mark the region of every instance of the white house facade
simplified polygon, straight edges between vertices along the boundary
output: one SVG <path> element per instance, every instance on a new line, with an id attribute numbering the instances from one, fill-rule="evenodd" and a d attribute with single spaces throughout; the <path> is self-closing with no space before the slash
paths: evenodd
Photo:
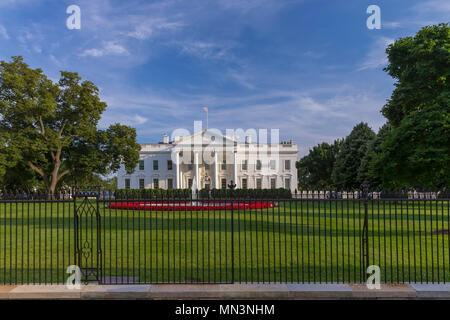
<path id="1" fill-rule="evenodd" d="M 295 165 L 298 153 L 298 146 L 290 142 L 271 144 L 253 143 L 249 135 L 244 142 L 238 141 L 237 137 L 224 136 L 207 130 L 203 130 L 191 136 L 175 137 L 172 142 L 165 134 L 162 142 L 155 144 L 141 144 L 140 160 L 138 165 L 133 173 L 126 172 L 123 165 L 117 173 L 118 183 L 118 188 L 123 189 L 155 188 L 170 189 L 176 189 L 191 188 L 195 182 L 197 189 L 210 188 L 223 189 L 228 188 L 230 184 L 236 184 L 236 188 L 262 189 L 273 188 L 285 188 L 293 191 L 297 186 L 297 171 Z"/>

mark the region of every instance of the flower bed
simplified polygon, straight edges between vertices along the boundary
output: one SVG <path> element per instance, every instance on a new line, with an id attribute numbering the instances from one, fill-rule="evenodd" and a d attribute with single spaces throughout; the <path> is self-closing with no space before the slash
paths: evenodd
<path id="1" fill-rule="evenodd" d="M 161 202 L 153 201 L 144 202 L 122 202 L 112 203 L 108 205 L 108 208 L 114 209 L 135 210 L 171 211 L 177 211 L 192 210 L 196 211 L 205 210 L 229 210 L 233 209 L 237 210 L 254 209 L 266 209 L 273 208 L 277 206 L 274 202 L 254 201 L 245 201 L 229 202 L 221 201 L 199 202 L 195 201 L 191 202 L 169 202 L 159 201 Z"/>

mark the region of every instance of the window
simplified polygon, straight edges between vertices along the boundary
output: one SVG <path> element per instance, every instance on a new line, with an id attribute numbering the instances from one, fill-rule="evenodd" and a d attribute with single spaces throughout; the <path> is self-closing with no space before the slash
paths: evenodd
<path id="1" fill-rule="evenodd" d="M 158 170 L 159 166 L 158 164 L 158 160 L 153 160 L 153 170 Z"/>
<path id="2" fill-rule="evenodd" d="M 188 170 L 193 170 L 193 164 L 188 164 Z"/>
<path id="3" fill-rule="evenodd" d="M 262 180 L 263 179 L 259 178 L 257 179 L 256 180 L 256 188 L 258 189 L 262 189 Z"/>
<path id="4" fill-rule="evenodd" d="M 140 189 L 144 189 L 145 187 L 145 183 L 144 179 L 139 179 L 139 187 Z"/>
<path id="5" fill-rule="evenodd" d="M 173 168 L 173 164 L 172 160 L 168 160 L 167 163 L 167 170 L 172 170 Z"/>
<path id="6" fill-rule="evenodd" d="M 276 178 L 271 178 L 271 182 L 270 180 L 271 184 L 271 189 L 275 189 L 276 187 Z"/>
<path id="7" fill-rule="evenodd" d="M 248 161 L 247 160 L 243 160 L 242 163 L 242 170 L 247 170 L 248 166 Z"/>
<path id="8" fill-rule="evenodd" d="M 205 164 L 205 170 L 209 170 L 210 168 L 210 164 L 206 163 Z"/>
<path id="9" fill-rule="evenodd" d="M 221 165 L 221 169 L 224 170 L 226 170 L 226 160 L 224 159 Z"/>
<path id="10" fill-rule="evenodd" d="M 245 178 L 243 179 L 242 180 L 242 187 L 243 189 L 247 189 L 248 187 L 247 179 Z"/>
<path id="11" fill-rule="evenodd" d="M 144 160 L 140 160 L 139 163 L 139 170 L 144 170 Z"/>
<path id="12" fill-rule="evenodd" d="M 221 179 L 221 187 L 222 189 L 226 189 L 227 187 L 227 183 L 226 179 Z"/>
<path id="13" fill-rule="evenodd" d="M 193 184 L 193 179 L 188 179 L 188 188 L 191 189 Z"/>
<path id="14" fill-rule="evenodd" d="M 130 179 L 125 179 L 125 189 L 130 189 Z"/>
<path id="15" fill-rule="evenodd" d="M 291 168 L 291 164 L 290 160 L 285 160 L 285 170 L 290 170 Z"/>
<path id="16" fill-rule="evenodd" d="M 257 160 L 256 163 L 256 170 L 261 170 L 262 166 L 262 164 L 261 160 Z"/>
<path id="17" fill-rule="evenodd" d="M 269 164 L 270 162 L 270 169 L 272 170 L 276 170 L 276 161 L 274 160 L 270 160 Z"/>
<path id="18" fill-rule="evenodd" d="M 290 190 L 290 178 L 286 178 L 285 181 L 285 188 L 289 190 Z"/>
<path id="19" fill-rule="evenodd" d="M 154 189 L 158 189 L 159 187 L 159 179 L 153 179 L 153 185 Z"/>
<path id="20" fill-rule="evenodd" d="M 173 179 L 169 178 L 167 182 L 167 188 L 169 189 L 173 189 Z"/>

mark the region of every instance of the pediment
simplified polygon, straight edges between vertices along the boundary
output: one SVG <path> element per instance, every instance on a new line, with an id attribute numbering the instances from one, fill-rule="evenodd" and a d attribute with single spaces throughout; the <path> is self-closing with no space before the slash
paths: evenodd
<path id="1" fill-rule="evenodd" d="M 206 130 L 202 131 L 189 136 L 184 137 L 180 140 L 174 143 L 175 146 L 191 145 L 200 146 L 223 145 L 223 144 L 230 145 L 235 145 L 236 141 L 218 133 Z"/>

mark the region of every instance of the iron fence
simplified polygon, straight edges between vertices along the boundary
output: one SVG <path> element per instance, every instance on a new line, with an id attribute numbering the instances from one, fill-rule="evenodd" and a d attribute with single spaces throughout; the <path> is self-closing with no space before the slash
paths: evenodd
<path id="1" fill-rule="evenodd" d="M 419 192 L 349 192 L 321 191 L 297 193 L 291 198 L 286 197 L 268 198 L 266 193 L 260 198 L 241 195 L 246 193 L 220 193 L 220 198 L 211 194 L 201 197 L 190 192 L 148 193 L 144 190 L 116 192 L 63 192 L 53 195 L 31 192 L 2 192 L 0 202 L 0 284 L 65 283 L 69 275 L 66 271 L 69 265 L 77 265 L 81 269 L 84 281 L 94 281 L 105 284 L 150 283 L 244 283 L 366 282 L 368 265 L 377 265 L 380 269 L 382 282 L 398 283 L 413 282 L 450 282 L 450 196 L 444 192 L 436 192 L 426 196 Z"/>

